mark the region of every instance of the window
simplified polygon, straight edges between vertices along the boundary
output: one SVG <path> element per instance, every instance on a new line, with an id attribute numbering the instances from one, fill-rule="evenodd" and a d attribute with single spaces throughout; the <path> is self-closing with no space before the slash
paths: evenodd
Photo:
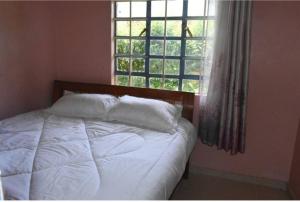
<path id="1" fill-rule="evenodd" d="M 139 1 L 124 1 L 114 2 L 114 33 L 115 47 L 114 54 L 115 84 L 128 86 L 158 88 L 163 89 L 185 91 L 199 93 L 199 81 L 208 80 L 208 71 L 205 66 L 207 55 L 205 50 L 212 47 L 212 38 L 214 30 L 214 4 L 213 0 L 171 0 Z M 206 93 L 207 87 L 203 86 L 203 93 Z"/>

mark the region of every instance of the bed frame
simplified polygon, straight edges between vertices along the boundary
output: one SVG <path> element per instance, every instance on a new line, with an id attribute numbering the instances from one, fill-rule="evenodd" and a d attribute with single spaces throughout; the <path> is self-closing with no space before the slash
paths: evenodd
<path id="1" fill-rule="evenodd" d="M 174 91 L 153 89 L 145 88 L 127 87 L 121 86 L 100 84 L 90 83 L 86 83 L 63 81 L 55 80 L 54 83 L 52 102 L 53 103 L 63 96 L 65 90 L 82 93 L 90 93 L 109 94 L 117 96 L 128 95 L 139 97 L 157 99 L 166 101 L 173 104 L 181 104 L 183 107 L 182 116 L 191 122 L 193 121 L 194 99 L 194 95 L 193 93 Z M 189 165 L 190 159 L 186 164 L 185 170 L 183 174 L 183 178 L 187 179 L 189 174 Z M 174 192 L 173 192 L 170 198 L 172 198 Z M 178 186 L 173 190 L 175 191 Z"/>

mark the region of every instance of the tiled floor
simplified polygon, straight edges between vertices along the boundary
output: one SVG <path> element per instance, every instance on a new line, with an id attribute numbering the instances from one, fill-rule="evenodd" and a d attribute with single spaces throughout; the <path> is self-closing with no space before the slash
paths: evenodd
<path id="1" fill-rule="evenodd" d="M 219 177 L 198 174 L 190 172 L 189 179 L 183 179 L 175 191 L 171 199 L 176 200 L 289 200 L 290 198 L 287 192 L 281 190 L 259 185 L 235 181 Z"/>

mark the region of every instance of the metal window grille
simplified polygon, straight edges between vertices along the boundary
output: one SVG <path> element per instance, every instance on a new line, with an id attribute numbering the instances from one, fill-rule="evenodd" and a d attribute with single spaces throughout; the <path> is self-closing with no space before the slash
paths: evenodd
<path id="1" fill-rule="evenodd" d="M 215 18 L 213 8 L 214 4 L 212 0 L 173 0 L 123 1 L 114 1 L 114 64 L 115 84 L 128 86 L 158 88 L 172 90 L 186 91 L 199 93 L 199 82 L 208 78 L 205 68 L 205 60 L 207 56 L 205 53 L 207 46 L 211 45 L 213 35 L 207 32 L 212 32 Z M 158 1 L 164 7 L 162 16 L 155 15 L 152 11 Z M 199 14 L 192 14 L 192 1 L 203 5 L 199 7 Z M 169 4 L 173 3 L 176 2 L 178 6 L 177 15 L 172 16 Z M 139 3 L 140 7 L 134 5 Z M 176 28 L 177 33 L 173 34 Z"/>

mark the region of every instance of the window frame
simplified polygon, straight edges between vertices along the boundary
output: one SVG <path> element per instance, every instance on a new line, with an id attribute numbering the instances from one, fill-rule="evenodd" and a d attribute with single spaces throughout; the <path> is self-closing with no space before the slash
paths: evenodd
<path id="1" fill-rule="evenodd" d="M 187 37 L 187 33 L 186 29 L 188 20 L 201 20 L 204 22 L 210 20 L 215 20 L 215 16 L 188 16 L 188 0 L 183 0 L 183 11 L 182 16 L 176 17 L 151 17 L 151 0 L 146 0 L 146 17 L 131 17 L 131 2 L 135 2 L 130 0 L 126 1 L 120 0 L 122 1 L 114 1 L 113 5 L 114 13 L 113 21 L 114 27 L 114 35 L 113 33 L 114 41 L 114 56 L 113 54 L 114 62 L 114 84 L 116 85 L 117 81 L 116 76 L 128 76 L 128 82 L 127 86 L 132 86 L 131 79 L 132 76 L 139 76 L 145 78 L 145 88 L 150 88 L 150 78 L 167 79 L 178 79 L 178 87 L 177 91 L 183 91 L 183 79 L 200 81 L 204 79 L 205 75 L 193 75 L 185 74 L 185 61 L 190 60 L 195 60 L 201 63 L 205 60 L 205 56 L 186 56 L 186 40 L 195 40 L 199 41 L 208 40 L 212 40 L 212 37 L 207 37 L 203 36 L 199 37 L 195 37 L 191 36 Z M 160 20 L 164 21 L 173 20 L 181 20 L 181 36 L 151 36 L 151 22 L 156 20 Z M 179 56 L 155 55 L 150 55 L 150 40 L 180 40 L 181 44 Z M 176 59 L 180 61 L 179 71 L 179 75 L 161 74 L 153 74 L 149 72 L 150 59 Z M 130 32 L 129 36 L 117 36 L 117 21 L 139 21 L 146 21 L 146 29 L 145 36 L 131 36 L 131 25 L 130 28 Z M 131 51 L 131 44 L 129 48 L 130 54 L 117 54 L 117 47 L 116 42 L 118 39 L 139 40 L 145 40 L 145 55 L 134 55 Z M 117 17 L 117 2 L 130 2 L 130 17 Z M 132 58 L 143 58 L 145 62 L 144 61 L 145 72 L 137 72 L 131 71 L 132 61 L 131 63 Z M 118 58 L 129 58 L 129 71 L 122 71 L 118 70 L 118 66 L 117 61 Z M 204 10 L 207 9 L 206 6 L 207 0 L 204 0 L 205 2 Z M 163 86 L 161 89 L 165 89 Z"/>

